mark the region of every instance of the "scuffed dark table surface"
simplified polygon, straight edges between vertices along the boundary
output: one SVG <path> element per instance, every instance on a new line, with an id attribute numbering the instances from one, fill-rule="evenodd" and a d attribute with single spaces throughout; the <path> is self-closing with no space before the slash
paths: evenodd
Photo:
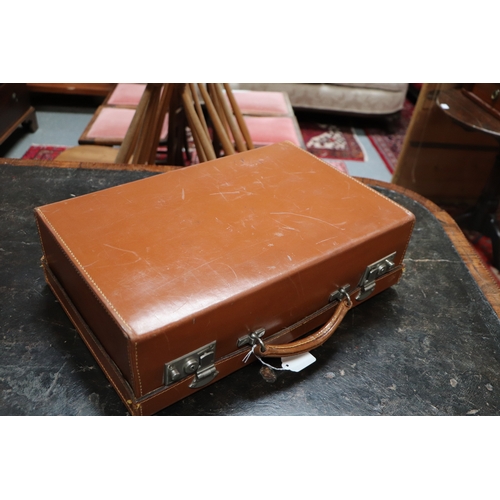
<path id="1" fill-rule="evenodd" d="M 477 285 L 437 219 L 424 206 L 400 193 L 382 189 L 383 193 L 409 209 L 417 216 L 417 222 L 405 261 L 406 271 L 399 285 L 374 297 L 350 312 L 336 334 L 322 347 L 313 351 L 317 361 L 300 373 L 278 372 L 275 383 L 268 383 L 259 375 L 260 363 L 254 363 L 245 368 L 162 411 L 157 415 L 500 415 L 500 320 Z M 127 415 L 126 410 L 45 283 L 40 263 L 41 250 L 33 214 L 34 207 L 144 177 L 152 173 L 0 165 L 0 415 Z"/>

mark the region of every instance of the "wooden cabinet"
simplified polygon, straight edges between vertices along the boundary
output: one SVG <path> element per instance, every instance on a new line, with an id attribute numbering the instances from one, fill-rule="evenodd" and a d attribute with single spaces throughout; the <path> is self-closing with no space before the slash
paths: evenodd
<path id="1" fill-rule="evenodd" d="M 4 83 L 0 85 L 0 144 L 4 142 L 17 128 L 21 124 L 33 132 L 38 128 L 35 110 L 30 104 L 29 95 L 26 84 L 20 84 Z"/>
<path id="2" fill-rule="evenodd" d="M 61 94 L 77 95 L 96 96 L 106 97 L 116 84 L 112 83 L 28 83 L 27 85 L 30 92 L 38 93 Z"/>
<path id="3" fill-rule="evenodd" d="M 493 167 L 498 150 L 498 143 L 494 138 L 483 133 L 468 130 L 454 121 L 441 110 L 436 101 L 440 91 L 464 86 L 460 84 L 425 84 L 422 88 L 405 139 L 392 182 L 416 192 L 438 204 L 473 204 L 479 196 Z"/>
<path id="4" fill-rule="evenodd" d="M 470 92 L 475 95 L 488 106 L 500 112 L 500 83 L 476 83 L 471 86 Z"/>

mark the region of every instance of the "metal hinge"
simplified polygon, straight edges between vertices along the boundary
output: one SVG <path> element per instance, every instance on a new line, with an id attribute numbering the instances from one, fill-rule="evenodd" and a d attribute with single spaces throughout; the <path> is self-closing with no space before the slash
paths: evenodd
<path id="1" fill-rule="evenodd" d="M 362 300 L 369 296 L 375 289 L 377 279 L 391 271 L 395 266 L 394 259 L 396 255 L 396 252 L 393 253 L 367 266 L 365 271 L 362 276 L 358 285 L 361 289 L 355 300 Z"/>
<path id="2" fill-rule="evenodd" d="M 219 373 L 214 365 L 215 359 L 215 354 L 216 340 L 210 343 L 177 359 L 165 364 L 165 385 L 167 386 L 179 381 L 189 376 L 194 375 L 194 379 L 189 386 L 191 388 L 198 388 L 203 386 L 210 382 Z"/>

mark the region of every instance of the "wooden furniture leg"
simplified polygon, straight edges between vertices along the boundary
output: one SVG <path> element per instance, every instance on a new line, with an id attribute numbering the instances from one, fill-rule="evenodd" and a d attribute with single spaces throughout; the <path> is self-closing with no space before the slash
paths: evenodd
<path id="1" fill-rule="evenodd" d="M 32 133 L 36 132 L 38 129 L 38 123 L 35 108 L 31 107 L 30 108 L 27 115 L 22 123 L 22 127 Z"/>
<path id="2" fill-rule="evenodd" d="M 183 111 L 182 96 L 186 84 L 175 84 L 172 95 L 169 111 L 169 128 L 167 142 L 167 164 L 175 166 L 183 166 L 184 164 L 182 152 L 182 148 L 185 123 L 185 115 Z"/>
<path id="3" fill-rule="evenodd" d="M 224 83 L 223 85 L 235 116 L 241 131 L 245 139 L 246 144 L 248 149 L 254 149 L 254 145 L 242 113 L 237 103 L 231 88 L 228 83 Z"/>
<path id="4" fill-rule="evenodd" d="M 157 119 L 162 88 L 162 84 L 153 84 L 152 91 L 148 104 L 143 125 L 140 132 L 136 153 L 134 155 L 134 162 L 140 164 L 147 164 L 151 155 L 152 150 L 156 154 L 158 143 L 154 144 L 154 135 L 156 126 L 155 121 Z"/>
<path id="5" fill-rule="evenodd" d="M 153 134 L 153 142 L 156 146 L 151 149 L 149 160 L 148 164 L 154 164 L 156 159 L 157 147 L 160 141 L 162 127 L 165 117 L 168 112 L 173 91 L 173 84 L 164 84 L 161 94 L 161 98 L 159 106 L 158 113 L 155 120 L 155 128 Z"/>
<path id="6" fill-rule="evenodd" d="M 193 134 L 193 138 L 201 161 L 211 160 L 216 158 L 210 139 L 203 126 L 195 110 L 193 102 L 193 97 L 189 86 L 186 86 L 182 96 L 184 107 L 189 124 L 190 127 Z"/>
<path id="7" fill-rule="evenodd" d="M 213 84 L 213 88 L 226 119 L 236 144 L 236 148 L 240 153 L 247 150 L 244 140 L 243 136 L 235 121 L 234 116 L 231 111 L 223 93 L 221 84 L 217 83 Z"/>
<path id="8" fill-rule="evenodd" d="M 196 88 L 195 84 L 191 83 L 189 85 L 195 108 L 198 116 L 208 138 L 210 138 L 210 135 L 208 127 L 199 98 L 198 97 L 198 92 Z"/>
<path id="9" fill-rule="evenodd" d="M 225 155 L 235 154 L 235 150 L 229 139 L 229 138 L 220 119 L 216 109 L 210 96 L 207 90 L 203 84 L 198 84 L 198 87 L 205 103 L 208 112 L 211 120 L 213 124 L 218 137 L 220 139 Z"/>
<path id="10" fill-rule="evenodd" d="M 153 84 L 148 84 L 137 107 L 131 123 L 116 157 L 115 163 L 129 163 L 137 143 L 138 137 L 139 137 L 140 127 L 144 119 L 145 114 L 150 98 L 153 87 Z"/>

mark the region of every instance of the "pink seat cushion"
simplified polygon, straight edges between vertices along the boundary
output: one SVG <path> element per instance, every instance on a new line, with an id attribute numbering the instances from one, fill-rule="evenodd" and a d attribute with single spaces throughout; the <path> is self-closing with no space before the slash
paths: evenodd
<path id="1" fill-rule="evenodd" d="M 294 118 L 286 116 L 278 117 L 263 117 L 245 116 L 245 121 L 254 145 L 261 146 L 275 143 L 283 141 L 289 141 L 300 147 L 304 147 L 301 135 Z"/>
<path id="2" fill-rule="evenodd" d="M 114 139 L 123 140 L 129 127 L 136 109 L 107 107 L 103 107 L 90 128 L 87 134 L 87 139 Z M 168 113 L 163 123 L 160 140 L 165 140 L 168 132 Z"/>
<path id="3" fill-rule="evenodd" d="M 267 115 L 282 116 L 292 115 L 293 113 L 288 104 L 284 93 L 278 92 L 256 91 L 242 91 L 234 90 L 233 94 L 238 105 L 241 111 L 244 115 L 252 115 L 263 116 Z"/>
<path id="4" fill-rule="evenodd" d="M 144 91 L 146 87 L 146 84 L 117 84 L 117 85 L 108 99 L 106 104 L 110 105 L 119 106 L 137 106 Z"/>
<path id="5" fill-rule="evenodd" d="M 281 92 L 233 90 L 233 94 L 242 113 L 244 114 L 261 116 L 263 115 L 284 116 L 293 114 L 285 95 Z M 108 99 L 106 104 L 116 106 L 137 106 L 147 84 L 117 84 L 117 85 Z"/>

